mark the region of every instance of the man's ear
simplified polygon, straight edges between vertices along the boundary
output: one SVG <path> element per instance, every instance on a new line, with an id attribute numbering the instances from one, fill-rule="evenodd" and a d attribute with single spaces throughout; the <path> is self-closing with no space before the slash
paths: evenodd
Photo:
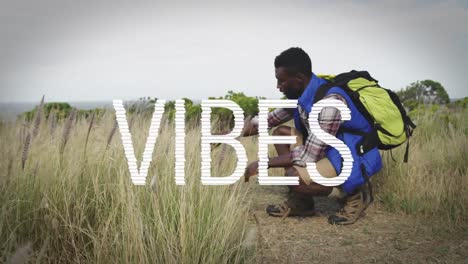
<path id="1" fill-rule="evenodd" d="M 302 83 L 305 84 L 307 84 L 307 79 L 306 75 L 305 75 L 302 73 L 297 73 L 296 76 L 297 80 Z"/>

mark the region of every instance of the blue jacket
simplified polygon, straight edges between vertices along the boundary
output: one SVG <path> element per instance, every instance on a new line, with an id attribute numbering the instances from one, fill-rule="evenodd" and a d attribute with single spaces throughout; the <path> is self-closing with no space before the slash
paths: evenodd
<path id="1" fill-rule="evenodd" d="M 382 167 L 382 162 L 380 154 L 376 147 L 362 155 L 357 153 L 357 145 L 363 136 L 342 132 L 336 135 L 337 138 L 345 143 L 349 148 L 354 160 L 351 175 L 342 185 L 344 192 L 351 193 L 359 186 L 366 182 L 365 181 L 362 171 L 364 169 L 369 177 L 378 172 Z M 344 98 L 351 112 L 351 120 L 343 122 L 340 127 L 367 132 L 371 132 L 371 127 L 369 123 L 358 110 L 348 95 L 341 88 L 333 87 L 328 91 L 327 95 L 332 94 L 339 94 Z M 315 94 L 318 88 L 327 81 L 318 77 L 313 72 L 311 80 L 301 96 L 298 100 L 298 104 L 309 114 L 314 102 Z M 337 150 L 329 146 L 326 150 L 326 155 L 335 169 L 337 174 L 341 174 L 342 160 L 341 156 Z M 298 110 L 296 108 L 294 119 L 296 128 L 304 134 L 308 133 L 307 132 L 301 121 Z"/>

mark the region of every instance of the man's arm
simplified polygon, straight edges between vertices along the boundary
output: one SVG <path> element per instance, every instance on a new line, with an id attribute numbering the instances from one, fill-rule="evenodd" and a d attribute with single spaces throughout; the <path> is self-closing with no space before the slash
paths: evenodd
<path id="1" fill-rule="evenodd" d="M 270 158 L 268 164 L 268 168 L 279 167 L 288 167 L 292 166 L 291 156 L 291 152 L 272 158 Z M 248 181 L 249 177 L 253 175 L 258 174 L 258 160 L 249 164 L 245 170 L 244 174 L 245 180 L 246 181 Z"/>
<path id="2" fill-rule="evenodd" d="M 268 166 L 269 168 L 282 167 L 290 167 L 294 165 L 306 167 L 306 162 L 315 162 L 321 159 L 325 154 L 325 150 L 328 145 L 323 142 L 310 132 L 309 124 L 307 122 L 306 127 L 309 131 L 309 135 L 304 145 L 296 147 L 291 152 L 275 157 L 269 159 Z M 324 131 L 335 136 L 342 122 L 340 111 L 334 107 L 324 107 L 322 110 L 318 120 L 319 124 Z M 258 161 L 249 164 L 246 170 L 245 174 L 247 182 L 249 176 L 257 174 L 258 165 Z M 345 99 L 341 96 L 337 94 L 332 94 L 324 98 L 331 98 L 340 100 L 347 105 Z M 302 111 L 301 115 L 306 115 L 306 113 Z"/>
<path id="3" fill-rule="evenodd" d="M 272 129 L 272 128 L 280 125 L 292 119 L 293 117 L 293 109 L 279 108 L 278 108 L 268 114 L 268 130 Z M 250 118 L 246 119 L 243 130 L 241 136 L 246 137 L 246 136 L 250 136 L 258 134 L 258 116 L 253 117 L 255 118 Z"/>
<path id="4" fill-rule="evenodd" d="M 323 142 L 312 133 L 310 133 L 309 124 L 306 124 L 306 127 L 309 131 L 309 136 L 304 144 L 295 148 L 290 152 L 270 159 L 269 164 L 268 162 L 269 167 L 289 167 L 295 165 L 305 167 L 307 162 L 315 162 L 321 159 L 325 154 L 325 150 L 328 145 Z M 321 129 L 330 134 L 335 136 L 342 122 L 341 119 L 341 113 L 336 107 L 324 107 L 320 113 L 318 121 Z M 337 94 L 332 94 L 324 98 L 331 98 L 340 100 L 346 104 L 345 98 Z"/>
<path id="5" fill-rule="evenodd" d="M 325 156 L 325 151 L 328 145 L 322 141 L 314 134 L 310 132 L 310 127 L 307 122 L 306 127 L 309 131 L 309 135 L 304 145 L 294 148 L 291 153 L 293 165 L 297 165 L 302 167 L 306 167 L 306 162 L 316 162 L 321 159 Z M 341 119 L 341 113 L 337 108 L 333 107 L 324 107 L 321 112 L 319 116 L 318 122 L 323 131 L 331 135 L 335 136 L 342 122 Z M 335 94 L 330 94 L 327 98 L 337 99 L 341 101 L 346 105 L 347 105 L 346 101 L 341 95 Z"/>

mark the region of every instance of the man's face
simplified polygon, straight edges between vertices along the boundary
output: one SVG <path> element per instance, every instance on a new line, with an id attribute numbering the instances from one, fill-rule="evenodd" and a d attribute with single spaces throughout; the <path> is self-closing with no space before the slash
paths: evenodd
<path id="1" fill-rule="evenodd" d="M 282 67 L 277 67 L 279 68 L 275 68 L 275 73 L 277 81 L 277 88 L 289 99 L 298 99 L 301 95 L 305 87 L 302 78 L 300 78 L 299 74 L 293 74 L 288 72 L 286 68 Z"/>

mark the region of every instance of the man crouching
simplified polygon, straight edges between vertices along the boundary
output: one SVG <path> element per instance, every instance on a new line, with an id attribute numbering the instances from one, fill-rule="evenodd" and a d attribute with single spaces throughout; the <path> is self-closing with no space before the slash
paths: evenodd
<path id="1" fill-rule="evenodd" d="M 324 186 L 312 181 L 306 168 L 306 162 L 314 162 L 319 173 L 325 177 L 336 177 L 341 170 L 342 160 L 338 152 L 320 140 L 311 132 L 308 119 L 314 100 L 315 93 L 319 87 L 328 81 L 316 76 L 312 71 L 311 61 L 306 52 L 299 48 L 289 48 L 276 57 L 274 63 L 278 89 L 289 99 L 298 99 L 298 105 L 296 109 L 279 108 L 269 113 L 268 118 L 268 129 L 274 129 L 272 133 L 277 136 L 288 135 L 295 135 L 297 139 L 297 145 L 280 144 L 274 145 L 279 156 L 269 159 L 268 168 L 283 167 L 287 176 L 299 176 L 300 185 L 288 186 L 290 190 L 288 199 L 282 204 L 268 206 L 266 210 L 269 215 L 282 217 L 293 216 L 310 216 L 315 215 L 314 196 L 325 196 L 344 197 L 346 202 L 340 211 L 329 217 L 328 222 L 332 224 L 352 224 L 362 215 L 372 200 L 362 181 L 355 181 L 372 175 L 362 175 L 365 171 L 360 170 L 364 165 L 364 159 L 355 159 L 356 167 L 352 172 L 351 177 L 343 184 L 348 192 L 343 191 L 343 186 L 332 187 Z M 344 137 L 340 129 L 343 125 L 352 128 L 360 128 L 371 125 L 357 112 L 352 114 L 351 121 L 342 122 L 340 111 L 334 107 L 324 107 L 321 112 L 318 121 L 323 131 L 335 136 L 341 140 L 350 148 L 355 147 L 356 139 L 351 136 Z M 348 106 L 353 103 L 344 92 L 340 93 L 338 89 L 333 89 L 324 98 L 338 99 Z M 257 117 L 247 121 L 242 136 L 250 136 L 258 133 L 258 126 Z M 381 170 L 381 158 L 379 152 L 375 150 L 366 156 L 366 162 L 376 164 L 374 169 Z M 245 171 L 246 182 L 251 176 L 258 174 L 258 160 L 248 165 Z M 295 128 L 281 125 L 294 118 Z"/>

